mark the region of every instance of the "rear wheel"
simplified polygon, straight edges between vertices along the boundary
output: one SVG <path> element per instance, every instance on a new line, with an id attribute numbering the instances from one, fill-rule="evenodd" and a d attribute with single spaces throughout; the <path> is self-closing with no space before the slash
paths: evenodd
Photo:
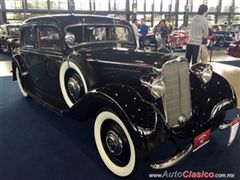
<path id="1" fill-rule="evenodd" d="M 59 75 L 60 85 L 63 97 L 68 107 L 72 107 L 83 95 L 87 93 L 88 90 L 87 83 L 84 77 L 83 73 L 77 65 L 70 61 L 65 61 L 61 66 Z"/>
<path id="2" fill-rule="evenodd" d="M 18 68 L 16 68 L 16 75 L 19 88 L 21 92 L 24 97 L 28 97 L 28 93 L 24 90 L 22 79 L 22 77 L 20 73 Z"/>
<path id="3" fill-rule="evenodd" d="M 131 136 L 128 130 L 121 119 L 114 113 L 111 111 L 107 110 L 105 111 L 101 111 L 97 117 L 95 121 L 94 130 L 94 135 L 97 149 L 104 163 L 110 171 L 117 175 L 121 177 L 131 176 L 137 173 L 143 166 L 143 153 L 141 154 L 135 147 Z"/>

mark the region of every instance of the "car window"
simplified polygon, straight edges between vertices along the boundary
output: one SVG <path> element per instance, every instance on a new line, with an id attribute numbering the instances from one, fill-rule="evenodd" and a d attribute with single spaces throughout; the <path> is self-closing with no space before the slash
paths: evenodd
<path id="1" fill-rule="evenodd" d="M 71 27 L 67 29 L 67 32 L 73 33 L 75 36 L 76 44 L 80 44 L 84 42 L 101 42 L 116 41 L 116 40 L 122 43 L 133 43 L 133 36 L 129 28 L 120 26 L 114 27 L 116 26 L 96 26 L 92 25 L 94 26 L 79 26 Z"/>
<path id="2" fill-rule="evenodd" d="M 8 31 L 10 36 L 13 37 L 19 37 L 19 27 L 13 26 L 12 27 L 8 27 Z"/>
<path id="3" fill-rule="evenodd" d="M 36 28 L 37 36 L 38 47 L 41 48 L 46 49 L 50 49 L 58 51 L 61 51 L 61 43 L 60 34 L 57 28 L 52 26 L 41 26 Z"/>
<path id="4" fill-rule="evenodd" d="M 0 35 L 3 36 L 7 35 L 7 31 L 5 27 L 0 27 Z"/>
<path id="5" fill-rule="evenodd" d="M 22 36 L 21 35 L 22 39 L 23 46 L 28 47 L 28 46 L 30 47 L 34 47 L 33 32 L 33 31 L 32 27 L 24 27 L 21 32 Z"/>

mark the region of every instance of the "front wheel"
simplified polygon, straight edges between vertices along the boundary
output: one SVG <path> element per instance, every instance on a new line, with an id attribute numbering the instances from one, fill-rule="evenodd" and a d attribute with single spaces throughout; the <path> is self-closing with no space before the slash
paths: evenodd
<path id="1" fill-rule="evenodd" d="M 117 175 L 121 177 L 126 177 L 137 173 L 143 166 L 142 159 L 142 154 L 138 152 L 134 145 L 132 138 L 123 122 L 116 114 L 111 111 L 101 111 L 98 115 L 95 121 L 94 130 L 95 144 L 96 142 L 97 149 L 104 163 L 110 171 Z"/>

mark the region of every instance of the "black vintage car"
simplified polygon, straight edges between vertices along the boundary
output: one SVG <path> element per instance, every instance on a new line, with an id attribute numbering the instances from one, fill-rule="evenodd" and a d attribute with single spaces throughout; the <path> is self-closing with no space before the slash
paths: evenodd
<path id="1" fill-rule="evenodd" d="M 18 42 L 19 40 L 19 31 L 20 25 L 16 24 L 5 24 L 0 26 L 0 50 L 4 52 L 15 52 L 15 49 L 18 48 L 19 44 Z"/>
<path id="2" fill-rule="evenodd" d="M 186 59 L 182 57 L 176 57 L 173 53 L 157 52 L 147 52 L 136 49 L 136 41 L 131 25 L 126 21 L 114 18 L 89 15 L 55 15 L 51 16 L 36 17 L 27 20 L 20 26 L 21 48 L 19 53 L 13 57 L 13 79 L 17 80 L 21 91 L 24 97 L 31 97 L 63 115 L 69 116 L 81 120 L 94 119 L 94 135 L 97 149 L 105 165 L 115 174 L 122 177 L 131 176 L 138 172 L 146 162 L 153 149 L 162 145 L 166 141 L 172 142 L 178 153 L 159 161 L 149 162 L 151 167 L 155 169 L 167 168 L 176 164 L 190 153 L 205 145 L 209 140 L 210 133 L 216 129 L 235 128 L 240 119 L 225 121 L 225 114 L 236 107 L 236 94 L 226 79 L 214 72 L 210 64 L 196 64 L 190 67 Z M 186 140 L 184 146 L 178 146 L 179 140 Z M 235 138 L 233 134 L 229 144 Z"/>

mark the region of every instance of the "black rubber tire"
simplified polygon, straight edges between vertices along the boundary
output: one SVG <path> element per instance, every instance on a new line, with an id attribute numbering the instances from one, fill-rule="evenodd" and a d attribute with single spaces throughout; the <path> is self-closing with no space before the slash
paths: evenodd
<path id="1" fill-rule="evenodd" d="M 97 149 L 101 158 L 106 166 L 111 172 L 120 177 L 129 177 L 133 178 L 134 177 L 140 173 L 144 167 L 146 167 L 148 157 L 148 153 L 140 150 L 133 144 L 135 144 L 131 135 L 131 133 L 125 124 L 116 113 L 109 108 L 103 108 L 97 116 L 95 120 L 94 129 L 94 136 Z M 112 153 L 105 147 L 107 147 L 106 143 L 107 139 L 105 142 L 103 141 L 105 137 L 104 132 L 108 130 L 111 130 L 112 125 L 106 126 L 110 128 L 109 129 L 105 128 L 106 124 L 107 123 L 113 123 L 114 127 L 116 124 L 121 130 L 124 134 L 126 139 L 127 139 L 127 143 L 129 147 L 129 156 L 122 156 L 125 157 L 129 157 L 129 161 L 127 158 L 127 160 L 117 159 L 117 161 L 114 161 L 114 160 L 109 153 Z M 128 149 L 127 148 L 126 144 L 124 144 L 122 153 L 125 153 L 124 148 Z M 114 158 L 117 158 L 121 156 L 121 154 L 118 156 L 114 155 Z M 116 162 L 122 162 L 124 161 L 124 164 L 118 163 Z"/>

